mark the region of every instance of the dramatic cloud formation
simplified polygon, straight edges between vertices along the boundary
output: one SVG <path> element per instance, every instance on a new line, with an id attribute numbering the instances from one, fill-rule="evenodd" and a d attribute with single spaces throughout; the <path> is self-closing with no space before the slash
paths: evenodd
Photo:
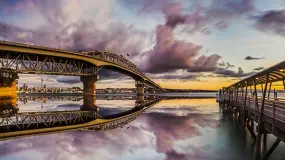
<path id="1" fill-rule="evenodd" d="M 264 14 L 255 17 L 256 21 L 255 27 L 260 30 L 266 32 L 273 33 L 281 36 L 285 36 L 285 9 L 281 9 L 283 10 L 272 10 L 264 13 Z"/>
<path id="2" fill-rule="evenodd" d="M 6 32 L 0 32 L 0 37 L 6 35 L 7 40 L 17 42 L 34 44 L 57 48 L 61 48 L 74 51 L 101 50 L 106 50 L 127 56 L 127 53 L 131 57 L 138 55 L 145 46 L 147 41 L 146 37 L 147 33 L 131 28 L 122 22 L 114 21 L 109 17 L 105 16 L 108 19 L 101 20 L 96 19 L 97 15 L 93 15 L 92 19 L 95 19 L 96 21 L 86 18 L 82 19 L 78 17 L 82 14 L 75 12 L 70 13 L 68 7 L 83 7 L 77 1 L 72 1 L 69 6 L 65 6 L 59 1 L 52 1 L 44 0 L 36 3 L 33 1 L 26 1 L 33 4 L 29 6 L 37 10 L 40 14 L 44 20 L 45 24 L 33 30 L 31 29 L 26 29 L 8 24 L 0 23 L 0 26 L 6 26 Z M 102 2 L 96 2 L 91 5 L 102 6 Z M 104 10 L 107 14 L 110 9 L 109 9 Z M 90 11 L 92 13 L 96 14 L 94 11 Z M 32 13 L 35 14 L 39 14 L 39 13 Z"/>
<path id="3" fill-rule="evenodd" d="M 178 69 L 188 69 L 188 71 L 193 72 L 213 71 L 216 67 L 218 61 L 221 57 L 215 54 L 208 56 L 203 55 L 199 57 L 199 51 L 201 50 L 202 46 L 180 40 L 175 40 L 173 35 L 174 30 L 177 25 L 185 23 L 191 19 L 191 16 L 181 14 L 181 7 L 180 3 L 169 3 L 163 10 L 166 19 L 166 23 L 163 25 L 158 25 L 156 29 L 156 43 L 153 49 L 145 53 L 147 57 L 147 61 L 144 67 L 144 71 L 151 73 L 160 73 L 169 72 Z"/>
<path id="4" fill-rule="evenodd" d="M 266 58 L 264 57 L 256 57 L 248 56 L 244 58 L 246 59 L 244 60 L 258 60 Z"/>
<path id="5" fill-rule="evenodd" d="M 189 74 L 197 74 L 201 72 L 208 72 L 224 76 L 229 76 L 240 77 L 250 75 L 242 70 L 236 72 L 231 69 L 237 66 L 227 62 L 225 54 L 232 54 L 226 49 L 230 44 L 220 49 L 211 44 L 217 30 L 226 31 L 222 33 L 226 37 L 233 36 L 231 28 L 239 29 L 241 24 L 249 29 L 257 29 L 266 32 L 270 32 L 279 35 L 285 35 L 284 28 L 284 10 L 278 10 L 272 7 L 273 10 L 263 13 L 258 11 L 265 8 L 259 8 L 255 0 L 213 0 L 209 2 L 203 1 L 177 1 L 151 0 L 134 1 L 130 0 L 115 1 L 111 0 L 99 1 L 86 0 L 84 1 L 75 0 L 67 1 L 62 0 L 56 1 L 50 1 L 46 0 L 38 1 L 32 0 L 16 1 L 1 1 L 0 20 L 0 37 L 6 40 L 34 45 L 38 45 L 75 51 L 100 50 L 106 50 L 120 54 L 131 61 L 138 66 L 145 72 L 159 75 L 152 78 L 169 80 L 172 78 L 186 80 L 195 80 L 200 78 Z M 65 77 L 61 76 L 52 80 L 63 83 L 74 84 L 80 82 L 79 78 Z M 101 72 L 100 79 L 128 79 L 116 73 L 104 73 L 108 71 Z M 175 76 L 170 74 L 178 70 L 182 70 L 188 73 L 183 76 L 179 75 Z M 261 59 L 266 55 L 262 54 L 262 58 L 247 56 L 245 60 L 254 60 Z M 218 52 L 211 53 L 208 48 Z M 246 25 L 254 22 L 254 28 L 250 25 Z M 219 42 L 221 37 L 215 37 Z M 243 64 L 239 60 L 234 62 Z M 234 26 L 235 22 L 241 22 Z M 251 55 L 259 55 L 255 53 Z"/>
<path id="6" fill-rule="evenodd" d="M 229 27 L 228 26 L 232 24 L 232 22 L 240 19 L 243 19 L 255 11 L 254 2 L 254 0 L 212 0 L 209 5 L 203 4 L 203 1 L 193 1 L 192 7 L 194 8 L 192 12 L 193 13 L 188 14 L 188 18 L 185 26 L 184 27 L 183 31 L 187 33 L 192 34 L 198 31 L 200 31 L 205 34 L 208 35 L 212 32 L 207 28 L 212 26 L 220 30 L 224 30 Z"/>

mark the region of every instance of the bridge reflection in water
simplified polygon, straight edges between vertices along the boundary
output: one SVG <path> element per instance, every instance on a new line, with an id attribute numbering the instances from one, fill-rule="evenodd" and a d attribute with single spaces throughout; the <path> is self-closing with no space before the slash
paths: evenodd
<path id="1" fill-rule="evenodd" d="M 136 101 L 135 107 L 129 110 L 116 114 L 104 116 L 100 116 L 98 113 L 99 109 L 97 106 L 97 110 L 85 110 L 63 111 L 34 112 L 26 112 L 18 113 L 18 107 L 8 103 L 6 104 L 2 104 L 6 107 L 1 107 L 0 122 L 0 140 L 2 140 L 20 137 L 24 137 L 34 135 L 38 135 L 73 130 L 90 130 L 95 131 L 106 130 L 121 127 L 129 122 L 133 120 L 148 108 L 157 103 L 161 100 L 159 97 L 159 99 L 155 99 L 143 101 Z M 28 102 L 27 101 L 32 98 L 24 97 L 19 97 L 18 101 Z M 37 97 L 32 100 L 39 101 L 44 99 L 48 99 L 45 97 Z M 74 99 L 79 100 L 83 97 L 69 97 L 66 99 Z M 65 99 L 61 98 L 57 97 L 60 99 Z"/>

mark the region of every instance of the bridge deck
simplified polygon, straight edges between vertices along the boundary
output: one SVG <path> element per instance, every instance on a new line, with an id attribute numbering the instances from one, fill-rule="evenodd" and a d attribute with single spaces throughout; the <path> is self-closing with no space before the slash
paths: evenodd
<path id="1" fill-rule="evenodd" d="M 264 125 L 265 128 L 268 132 L 273 134 L 284 142 L 285 142 L 285 99 L 277 98 L 266 98 L 264 105 L 263 117 Z M 255 97 L 248 96 L 246 100 L 246 106 L 244 103 L 244 97 L 240 96 L 238 98 L 237 104 L 240 106 L 245 106 L 245 110 L 248 111 L 248 116 L 252 117 L 250 118 L 252 119 L 258 123 L 258 119 L 261 112 L 261 107 L 256 107 L 258 106 L 256 105 L 261 106 L 262 104 L 262 97 L 258 97 L 258 99 L 256 102 Z"/>

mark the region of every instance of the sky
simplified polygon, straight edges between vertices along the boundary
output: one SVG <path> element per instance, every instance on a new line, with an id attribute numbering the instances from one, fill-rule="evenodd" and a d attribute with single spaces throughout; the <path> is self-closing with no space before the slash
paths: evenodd
<path id="1" fill-rule="evenodd" d="M 285 0 L 279 0 L 148 0 L 107 0 L 101 1 L 85 0 L 0 0 L 0 39 L 14 42 L 34 44 L 54 48 L 59 48 L 74 51 L 105 50 L 120 54 L 135 64 L 150 78 L 165 88 L 194 89 L 219 89 L 282 61 L 285 59 L 283 52 L 285 48 L 284 42 L 285 30 Z M 43 78 L 46 85 L 60 87 L 83 86 L 78 77 L 62 76 L 20 75 L 19 84 L 27 83 L 31 85 L 40 85 L 40 79 Z M 130 88 L 135 87 L 134 80 L 124 75 L 104 70 L 100 70 L 100 79 L 97 83 L 97 88 L 117 87 L 121 88 L 125 87 Z"/>

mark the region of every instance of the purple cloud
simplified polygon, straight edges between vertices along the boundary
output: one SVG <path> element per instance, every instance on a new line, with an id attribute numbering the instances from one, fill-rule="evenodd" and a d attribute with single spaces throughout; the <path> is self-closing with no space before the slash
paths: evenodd
<path id="1" fill-rule="evenodd" d="M 283 10 L 273 10 L 265 12 L 265 13 L 255 17 L 254 18 L 256 21 L 255 27 L 259 30 L 265 32 L 273 33 L 281 36 L 285 36 L 285 9 L 281 9 Z"/>
<path id="2" fill-rule="evenodd" d="M 237 72 L 235 72 L 235 71 L 224 68 L 219 68 L 214 71 L 215 74 L 220 75 L 226 77 L 244 77 L 249 76 L 255 73 L 256 72 L 251 72 L 245 73 L 241 67 L 239 67 Z"/>
<path id="3" fill-rule="evenodd" d="M 164 8 L 163 11 L 167 22 L 163 25 L 158 25 L 156 29 L 156 43 L 152 50 L 148 51 L 145 53 L 147 57 L 147 61 L 144 67 L 144 71 L 151 73 L 161 73 L 173 71 L 177 69 L 186 69 L 196 71 L 202 71 L 200 72 L 212 70 L 217 66 L 217 61 L 221 58 L 219 55 L 201 56 L 199 58 L 199 51 L 201 50 L 202 46 L 180 40 L 175 40 L 173 31 L 177 25 L 182 24 L 186 24 L 189 19 L 191 19 L 191 16 L 181 14 L 181 7 L 179 3 L 171 3 Z"/>

